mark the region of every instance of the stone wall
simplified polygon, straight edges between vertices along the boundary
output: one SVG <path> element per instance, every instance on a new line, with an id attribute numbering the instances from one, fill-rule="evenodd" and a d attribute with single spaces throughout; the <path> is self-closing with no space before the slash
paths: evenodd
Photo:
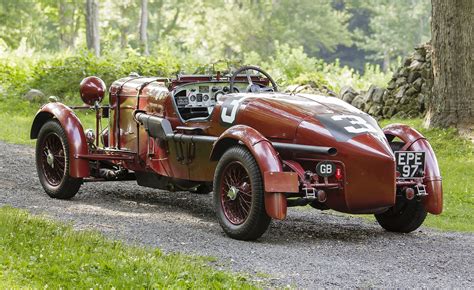
<path id="1" fill-rule="evenodd" d="M 404 61 L 402 66 L 393 74 L 392 78 L 388 84 L 387 88 L 379 88 L 375 86 L 371 86 L 368 91 L 357 92 L 350 87 L 344 87 L 338 97 L 377 118 L 395 118 L 418 117 L 424 116 L 431 93 L 433 82 L 433 78 L 431 64 L 431 47 L 428 45 L 423 45 L 415 48 L 415 52 L 408 56 Z"/>

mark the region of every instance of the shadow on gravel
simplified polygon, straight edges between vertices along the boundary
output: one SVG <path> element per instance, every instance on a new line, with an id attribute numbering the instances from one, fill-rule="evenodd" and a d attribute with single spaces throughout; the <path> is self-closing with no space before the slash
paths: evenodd
<path id="1" fill-rule="evenodd" d="M 321 241 L 339 243 L 341 242 L 355 244 L 389 238 L 396 239 L 402 238 L 406 241 L 421 238 L 416 232 L 408 235 L 390 233 L 383 230 L 378 226 L 362 219 L 346 216 L 336 215 L 316 210 L 306 210 L 290 209 L 287 220 L 281 221 L 274 221 L 266 234 L 253 244 L 278 244 L 282 245 L 300 243 L 309 243 Z M 82 194 L 73 199 L 74 203 L 80 203 L 116 211 L 135 213 L 153 213 L 157 211 L 169 213 L 170 216 L 184 213 L 204 221 L 217 224 L 215 213 L 212 204 L 212 194 L 204 195 L 199 195 L 186 192 L 168 192 L 140 187 L 132 183 L 128 183 L 122 188 L 116 184 L 112 187 L 102 184 L 94 184 L 94 191 L 100 191 L 100 194 L 89 194 L 87 186 L 81 189 Z M 222 232 L 218 226 L 212 231 L 219 231 L 212 233 L 222 237 Z M 121 204 L 111 203 L 109 199 L 116 199 L 122 202 Z M 130 205 L 125 207 L 123 201 Z"/>

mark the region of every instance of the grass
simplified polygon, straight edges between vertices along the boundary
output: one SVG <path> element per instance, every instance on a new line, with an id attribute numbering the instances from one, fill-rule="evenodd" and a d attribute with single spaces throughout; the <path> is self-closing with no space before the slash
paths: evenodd
<path id="1" fill-rule="evenodd" d="M 202 289 L 215 288 L 237 288 L 252 289 L 257 287 L 248 282 L 242 275 L 237 275 L 215 270 L 209 266 L 209 259 L 178 254 L 165 254 L 159 250 L 127 246 L 120 242 L 108 240 L 98 233 L 89 231 L 76 231 L 70 226 L 51 221 L 45 218 L 31 215 L 25 211 L 7 207 L 0 207 L 0 288 L 4 289 L 19 288 L 51 288 L 55 289 L 66 288 L 117 288 L 121 289 L 140 288 L 198 288 Z"/>
<path id="2" fill-rule="evenodd" d="M 1 140 L 11 143 L 29 145 L 33 146 L 35 144 L 35 140 L 30 140 L 30 129 L 36 112 L 40 109 L 41 105 L 20 100 L 16 101 L 9 99 L 0 99 L 0 140 Z M 93 112 L 78 111 L 76 112 L 82 123 L 84 128 L 93 128 L 95 131 L 95 116 Z M 103 126 L 107 125 L 103 120 Z"/>

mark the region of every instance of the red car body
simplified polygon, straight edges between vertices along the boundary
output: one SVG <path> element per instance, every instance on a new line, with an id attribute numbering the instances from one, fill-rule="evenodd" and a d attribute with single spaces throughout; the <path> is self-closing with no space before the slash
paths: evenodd
<path id="1" fill-rule="evenodd" d="M 280 93 L 273 90 L 251 89 L 247 82 L 262 88 L 268 88 L 270 79 L 264 76 L 235 74 L 233 78 L 217 76 L 179 76 L 173 79 L 132 76 L 115 81 L 109 88 L 109 106 L 99 106 L 104 87 L 97 78 L 90 78 L 82 83 L 81 92 L 86 104 L 75 109 L 96 109 L 98 125 L 103 115 L 108 116 L 108 129 L 101 131 L 97 124 L 96 133 L 87 135 L 72 109 L 59 102 L 54 102 L 44 105 L 35 117 L 30 138 L 37 138 L 43 125 L 50 119 L 58 120 L 67 137 L 68 149 L 68 174 L 73 178 L 85 181 L 101 181 L 127 179 L 136 179 L 139 185 L 170 190 L 210 189 L 212 184 L 216 184 L 216 166 L 225 152 L 235 146 L 242 146 L 250 153 L 258 166 L 263 184 L 262 191 L 266 216 L 276 219 L 285 219 L 288 206 L 309 204 L 320 209 L 333 209 L 341 212 L 382 214 L 395 207 L 400 196 L 407 201 L 414 199 L 429 213 L 440 214 L 442 210 L 442 192 L 441 177 L 434 152 L 425 137 L 408 126 L 397 124 L 381 129 L 373 118 L 339 99 L 331 97 L 294 93 Z M 401 151 L 426 152 L 422 177 L 400 178 L 392 145 L 397 139 Z M 227 198 L 244 192 L 233 187 L 222 194 Z M 334 171 L 329 176 L 316 170 L 317 165 Z M 230 235 L 237 238 L 252 239 L 260 235 L 248 238 Z M 233 94 L 228 90 L 231 81 Z M 203 101 L 199 105 L 200 94 Z"/>

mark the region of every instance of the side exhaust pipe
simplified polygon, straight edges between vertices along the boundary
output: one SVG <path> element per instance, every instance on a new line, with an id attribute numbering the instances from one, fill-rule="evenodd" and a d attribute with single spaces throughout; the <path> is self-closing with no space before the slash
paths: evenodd
<path id="1" fill-rule="evenodd" d="M 217 137 L 211 136 L 189 135 L 178 133 L 179 134 L 174 133 L 170 122 L 166 119 L 150 115 L 142 111 L 136 111 L 134 114 L 134 119 L 140 124 L 144 126 L 150 137 L 157 138 L 164 140 L 172 140 L 180 142 L 199 143 L 212 143 L 219 139 Z M 276 142 L 271 142 L 272 146 L 277 150 L 284 150 L 305 153 L 309 153 L 327 155 L 333 156 L 337 154 L 337 149 L 333 147 L 315 146 L 288 143 Z"/>
<path id="2" fill-rule="evenodd" d="M 294 151 L 304 153 L 311 153 L 327 155 L 333 156 L 337 154 L 337 149 L 333 147 L 315 146 L 305 145 L 286 143 L 276 142 L 272 142 L 273 147 L 278 150 L 278 149 L 283 150 Z"/>

